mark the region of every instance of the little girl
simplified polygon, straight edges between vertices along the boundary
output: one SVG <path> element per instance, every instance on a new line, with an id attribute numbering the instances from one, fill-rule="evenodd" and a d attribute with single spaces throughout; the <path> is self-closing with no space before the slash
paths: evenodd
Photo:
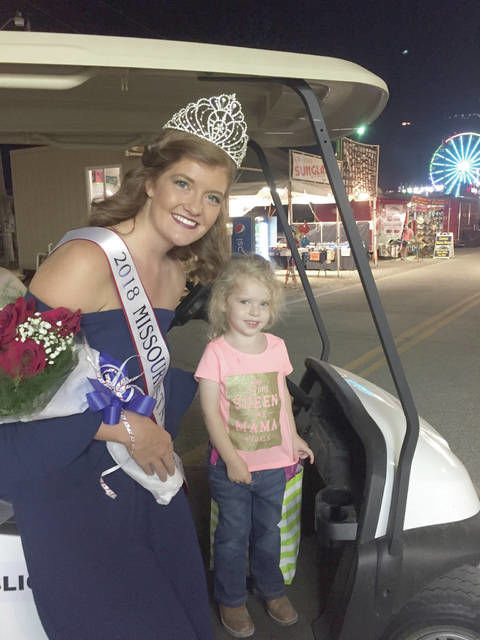
<path id="1" fill-rule="evenodd" d="M 222 624 L 234 637 L 243 638 L 253 635 L 254 626 L 246 607 L 246 552 L 249 547 L 250 572 L 255 590 L 265 601 L 267 611 L 276 622 L 285 626 L 294 624 L 299 616 L 284 593 L 285 587 L 280 567 L 280 532 L 279 525 L 286 481 L 285 468 L 297 463 L 299 458 L 309 458 L 313 463 L 313 452 L 297 434 L 285 377 L 293 371 L 283 339 L 262 331 L 277 319 L 281 300 L 281 289 L 268 262 L 259 256 L 235 256 L 214 283 L 209 306 L 212 341 L 207 346 L 195 374 L 200 384 L 200 400 L 212 447 L 209 468 L 209 480 L 212 497 L 219 505 L 219 518 L 214 541 L 214 597 L 218 603 Z"/>

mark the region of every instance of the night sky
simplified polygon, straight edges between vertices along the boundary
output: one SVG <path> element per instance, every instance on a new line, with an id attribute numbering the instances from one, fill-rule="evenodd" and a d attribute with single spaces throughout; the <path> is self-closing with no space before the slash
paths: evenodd
<path id="1" fill-rule="evenodd" d="M 360 64 L 383 78 L 390 88 L 390 100 L 384 112 L 368 129 L 361 141 L 381 145 L 379 182 L 382 189 L 395 188 L 400 184 L 427 184 L 429 158 L 445 137 L 464 131 L 480 132 L 480 0 L 385 0 L 374 2 L 343 0 L 328 2 L 309 0 L 286 3 L 269 0 L 214 1 L 160 0 L 57 0 L 3 0 L 0 4 L 0 26 L 19 9 L 29 18 L 32 30 L 41 31 L 111 35 L 192 41 L 262 48 L 340 57 Z M 410 127 L 401 126 L 401 121 L 411 121 Z"/>

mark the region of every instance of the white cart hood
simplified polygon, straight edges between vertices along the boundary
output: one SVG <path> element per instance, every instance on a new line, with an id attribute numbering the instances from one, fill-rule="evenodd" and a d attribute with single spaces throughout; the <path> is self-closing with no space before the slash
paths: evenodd
<path id="1" fill-rule="evenodd" d="M 412 463 L 406 508 L 404 529 L 408 529 L 462 520 L 475 515 L 480 509 L 480 501 L 466 468 L 451 450 L 447 442 L 428 422 L 420 417 L 420 426 L 419 437 Z M 386 480 L 376 537 L 384 535 L 386 530 L 395 470 L 398 461 L 406 427 L 405 415 L 399 401 L 385 390 L 362 378 L 335 366 L 336 371 L 342 376 L 359 398 L 366 410 L 379 427 L 385 439 L 387 457 Z"/>

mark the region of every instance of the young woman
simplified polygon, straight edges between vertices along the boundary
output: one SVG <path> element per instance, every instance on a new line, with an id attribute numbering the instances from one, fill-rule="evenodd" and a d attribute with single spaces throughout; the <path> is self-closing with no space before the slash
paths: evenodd
<path id="1" fill-rule="evenodd" d="M 401 260 L 404 261 L 407 259 L 408 245 L 412 240 L 414 235 L 412 228 L 412 222 L 404 225 L 401 236 L 401 247 L 400 252 L 401 256 Z"/>
<path id="2" fill-rule="evenodd" d="M 180 419 L 197 389 L 192 375 L 170 368 L 161 380 L 164 422 L 158 425 L 150 418 L 126 410 L 118 424 L 104 424 L 100 411 L 36 422 L 2 425 L 0 429 L 0 496 L 13 502 L 38 611 L 48 637 L 57 640 L 210 640 L 213 636 L 202 562 L 189 508 L 183 490 L 178 492 L 167 506 L 158 505 L 151 494 L 120 469 L 107 480 L 118 498 L 112 501 L 99 484 L 99 475 L 112 464 L 105 441 L 128 444 L 132 457 L 147 474 L 156 473 L 163 481 L 175 468 L 172 443 Z M 77 239 L 62 244 L 43 264 L 29 287 L 39 310 L 61 306 L 82 311 L 82 327 L 90 346 L 122 362 L 135 354 L 135 347 L 106 255 L 95 237 L 104 227 L 114 231 L 124 241 L 153 309 L 152 330 L 159 341 L 168 329 L 185 284 L 185 271 L 200 281 L 213 280 L 227 252 L 225 222 L 228 191 L 246 149 L 245 123 L 235 96 L 218 96 L 186 106 L 191 117 L 183 118 L 183 109 L 171 119 L 159 139 L 145 151 L 141 166 L 127 175 L 115 196 L 92 206 L 91 228 L 84 230 L 89 240 Z M 227 133 L 219 142 L 207 127 L 209 117 L 227 126 Z M 129 377 L 140 374 L 140 358 L 128 361 Z M 138 292 L 132 284 L 128 297 L 134 299 Z M 232 125 L 240 120 L 240 132 Z"/>
<path id="3" fill-rule="evenodd" d="M 219 505 L 219 518 L 214 540 L 215 598 L 218 602 L 222 624 L 235 637 L 244 638 L 254 634 L 254 625 L 246 608 L 246 552 L 249 547 L 250 572 L 255 590 L 265 601 L 267 612 L 279 625 L 288 626 L 297 622 L 298 615 L 284 593 L 285 587 L 280 567 L 280 523 L 287 468 L 297 464 L 299 458 L 309 458 L 313 463 L 313 453 L 297 433 L 285 378 L 292 370 L 284 340 L 263 331 L 277 319 L 280 301 L 280 286 L 268 262 L 259 256 L 240 256 L 233 259 L 213 285 L 209 311 L 213 339 L 207 346 L 195 374 L 200 383 L 201 405 L 213 449 L 210 457 L 209 478 L 212 497 Z"/>

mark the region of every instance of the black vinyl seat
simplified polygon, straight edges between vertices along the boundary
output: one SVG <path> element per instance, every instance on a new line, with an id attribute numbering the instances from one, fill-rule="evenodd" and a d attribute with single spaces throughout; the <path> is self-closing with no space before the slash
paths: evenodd
<path id="1" fill-rule="evenodd" d="M 324 485 L 317 494 L 315 507 L 317 528 L 325 518 L 329 523 L 327 535 L 338 540 L 351 540 L 357 538 L 359 542 L 370 540 L 375 537 L 385 482 L 386 466 L 386 445 L 379 427 L 367 412 L 358 397 L 349 385 L 331 365 L 323 361 L 309 358 L 306 362 L 306 371 L 300 383 L 300 389 L 311 398 L 311 405 L 296 408 L 297 426 L 315 453 L 315 468 Z"/>

